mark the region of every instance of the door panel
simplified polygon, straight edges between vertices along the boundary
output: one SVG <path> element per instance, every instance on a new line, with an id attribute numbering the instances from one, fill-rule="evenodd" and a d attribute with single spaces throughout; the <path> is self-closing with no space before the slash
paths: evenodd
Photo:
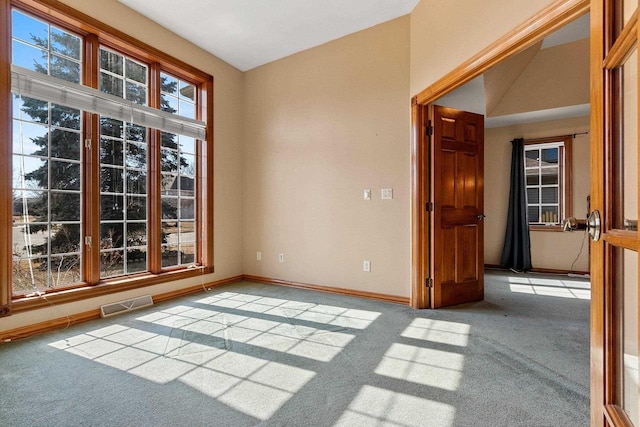
<path id="1" fill-rule="evenodd" d="M 433 202 L 431 243 L 433 286 L 431 290 L 431 307 L 435 308 L 479 300 L 484 298 L 483 267 L 483 166 L 484 116 L 437 106 L 433 106 L 430 114 L 433 127 L 433 141 L 431 145 L 432 197 Z"/>
<path id="2" fill-rule="evenodd" d="M 598 0 L 592 2 L 591 98 L 592 102 L 591 182 L 592 208 L 600 211 L 602 218 L 602 239 L 591 244 L 592 286 L 591 347 L 592 361 L 591 378 L 592 426 L 640 426 L 640 390 L 638 386 L 638 308 L 640 304 L 638 293 L 639 282 L 638 269 L 640 238 L 637 227 L 639 179 L 638 164 L 638 119 L 639 115 L 637 42 L 639 30 L 637 0 Z"/>

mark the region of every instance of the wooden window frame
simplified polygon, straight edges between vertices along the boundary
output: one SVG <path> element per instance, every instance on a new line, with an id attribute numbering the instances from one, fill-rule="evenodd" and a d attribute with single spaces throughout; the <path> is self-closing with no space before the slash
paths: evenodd
<path id="1" fill-rule="evenodd" d="M 563 219 L 573 216 L 572 171 L 572 149 L 573 135 L 566 135 L 564 136 L 530 139 L 524 141 L 525 147 L 535 145 L 539 145 L 553 143 L 563 143 L 563 146 L 559 153 L 559 194 L 560 198 L 559 203 L 559 222 L 561 223 Z M 562 232 L 562 226 L 559 224 L 555 225 L 529 224 L 529 231 L 543 231 Z"/>
<path id="2" fill-rule="evenodd" d="M 206 122 L 206 139 L 198 140 L 196 152 L 196 232 L 197 268 L 178 267 L 162 268 L 160 254 L 149 253 L 148 272 L 100 280 L 100 238 L 93 238 L 91 245 L 83 245 L 83 281 L 76 286 L 46 292 L 46 299 L 39 296 L 17 297 L 12 294 L 12 220 L 12 187 L 11 144 L 0 145 L 0 260 L 0 317 L 21 311 L 45 307 L 52 303 L 69 302 L 202 275 L 214 272 L 213 253 L 213 77 L 171 56 L 56 0 L 0 0 L 0 118 L 1 140 L 11 141 L 12 103 L 11 82 L 11 9 L 16 9 L 83 37 L 83 63 L 82 84 L 94 88 L 99 86 L 99 47 L 104 46 L 149 66 L 149 106 L 160 108 L 160 72 L 166 72 L 196 86 L 196 119 Z M 99 186 L 99 149 L 85 150 L 83 154 L 84 171 L 82 192 L 85 203 L 82 210 L 83 237 L 100 235 Z M 154 166 L 159 160 L 159 155 L 150 150 L 148 195 L 151 201 L 160 203 L 160 171 Z M 148 247 L 160 249 L 160 206 L 150 209 Z M 83 113 L 83 137 L 99 142 L 99 119 L 97 114 Z M 150 130 L 150 147 L 157 143 L 159 131 Z"/>

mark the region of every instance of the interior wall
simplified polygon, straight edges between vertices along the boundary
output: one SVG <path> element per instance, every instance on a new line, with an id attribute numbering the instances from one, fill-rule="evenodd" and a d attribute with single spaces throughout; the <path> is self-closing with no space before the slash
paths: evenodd
<path id="1" fill-rule="evenodd" d="M 245 107 L 244 140 L 244 270 L 246 274 L 285 280 L 407 297 L 410 292 L 410 175 L 409 17 L 405 16 L 246 72 L 244 96 Z M 393 200 L 381 200 L 382 188 L 392 188 Z M 363 260 L 371 261 L 371 272 L 363 272 Z M 371 189 L 371 200 L 363 200 L 363 189 Z M 284 263 L 277 260 L 280 253 L 284 253 Z M 256 254 L 262 252 L 262 260 L 258 262 Z"/>
<path id="2" fill-rule="evenodd" d="M 548 0 L 518 0 L 506 1 L 502 0 L 462 1 L 421 0 L 410 15 L 410 92 L 412 96 L 417 94 L 527 19 L 531 17 L 552 2 Z"/>
<path id="3" fill-rule="evenodd" d="M 485 211 L 485 264 L 499 265 L 503 246 L 507 219 L 511 160 L 511 140 L 518 138 L 529 139 L 574 134 L 589 131 L 589 116 L 487 129 L 485 133 Z M 539 231 L 531 231 L 532 267 L 537 268 L 583 271 L 589 271 L 588 254 L 589 242 L 585 231 L 561 232 Z M 574 217 L 585 220 L 587 211 L 586 199 L 590 190 L 589 135 L 577 135 L 573 142 L 572 176 L 573 194 L 572 208 Z M 577 257 L 584 242 L 582 253 Z"/>
<path id="4" fill-rule="evenodd" d="M 242 149 L 241 145 L 242 101 L 241 97 L 243 76 L 240 71 L 132 10 L 115 0 L 88 1 L 84 0 L 61 0 L 67 5 L 214 76 L 214 154 L 215 158 L 214 185 L 215 198 L 214 219 L 214 251 L 215 273 L 201 277 L 163 284 L 47 308 L 18 313 L 2 319 L 0 330 L 9 330 L 26 325 L 63 317 L 95 309 L 104 304 L 146 294 L 157 294 L 236 276 L 242 274 Z"/>

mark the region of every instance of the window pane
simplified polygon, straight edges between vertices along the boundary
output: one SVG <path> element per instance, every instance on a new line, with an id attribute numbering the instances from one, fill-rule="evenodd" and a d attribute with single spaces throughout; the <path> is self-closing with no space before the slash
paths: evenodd
<path id="1" fill-rule="evenodd" d="M 76 224 L 52 224 L 51 229 L 51 254 L 72 253 L 76 253 L 80 251 L 81 233 L 80 223 Z"/>
<path id="2" fill-rule="evenodd" d="M 195 223 L 192 221 L 180 221 L 179 226 L 180 234 L 179 239 L 180 237 L 180 242 L 195 242 Z"/>
<path id="3" fill-rule="evenodd" d="M 13 271 L 12 280 L 13 294 L 28 294 L 35 291 L 44 291 L 49 289 L 48 283 L 49 283 L 48 265 L 47 258 L 40 257 L 28 258 L 14 258 L 12 263 Z"/>
<path id="4" fill-rule="evenodd" d="M 147 80 L 147 67 L 141 64 L 139 64 L 131 60 L 127 59 L 126 62 L 126 77 L 129 79 L 134 80 L 141 83 L 146 84 Z"/>
<path id="5" fill-rule="evenodd" d="M 14 40 L 12 44 L 12 63 L 21 67 L 31 70 L 39 72 L 44 74 L 48 74 L 48 55 L 47 51 L 19 42 Z"/>
<path id="6" fill-rule="evenodd" d="M 42 158 L 29 157 L 25 156 L 13 156 L 13 185 L 14 189 L 24 188 L 25 189 L 44 189 L 48 188 L 48 161 Z"/>
<path id="7" fill-rule="evenodd" d="M 190 264 L 195 262 L 195 244 L 191 243 L 186 244 L 180 244 L 180 258 L 181 256 L 180 264 Z"/>
<path id="8" fill-rule="evenodd" d="M 47 124 L 49 116 L 48 112 L 49 108 L 49 104 L 45 101 L 35 99 L 22 96 L 14 97 L 14 105 L 16 105 L 18 109 L 14 111 L 14 119 L 21 119 L 21 120 L 37 122 Z"/>
<path id="9" fill-rule="evenodd" d="M 525 150 L 525 167 L 527 168 L 534 167 L 538 167 L 539 165 L 539 150 Z"/>
<path id="10" fill-rule="evenodd" d="M 54 104 L 52 104 L 51 109 L 51 124 L 54 126 L 75 130 L 80 130 L 81 117 L 80 110 Z"/>
<path id="11" fill-rule="evenodd" d="M 558 164 L 559 160 L 559 152 L 558 148 L 549 148 L 545 149 L 542 149 L 542 155 L 541 162 L 542 162 L 541 166 L 543 166 L 553 164 Z"/>
<path id="12" fill-rule="evenodd" d="M 161 170 L 164 172 L 171 172 L 178 173 L 178 152 L 174 150 L 166 149 L 162 148 L 161 151 Z"/>
<path id="13" fill-rule="evenodd" d="M 70 221 L 74 222 L 80 220 L 81 205 L 80 204 L 80 194 L 74 193 L 67 193 L 51 192 L 51 221 Z"/>
<path id="14" fill-rule="evenodd" d="M 81 40 L 79 37 L 54 27 L 51 27 L 51 50 L 78 61 L 81 59 Z"/>
<path id="15" fill-rule="evenodd" d="M 178 80 L 170 75 L 161 72 L 161 91 L 170 94 L 177 96 L 178 94 Z"/>
<path id="16" fill-rule="evenodd" d="M 186 82 L 182 81 L 180 81 L 180 97 L 187 100 L 190 100 L 192 103 L 195 102 L 195 86 Z"/>
<path id="17" fill-rule="evenodd" d="M 195 219 L 195 200 L 183 199 L 180 202 L 180 219 Z"/>
<path id="18" fill-rule="evenodd" d="M 48 193 L 43 191 L 19 191 L 13 190 L 13 220 L 14 224 L 39 222 L 42 223 L 47 223 L 49 219 L 48 216 Z M 34 232 L 37 230 L 31 230 Z"/>
<path id="19" fill-rule="evenodd" d="M 131 194 L 146 194 L 146 172 L 138 171 L 127 171 L 127 192 Z"/>
<path id="20" fill-rule="evenodd" d="M 128 143 L 126 153 L 126 161 L 125 165 L 130 168 L 146 169 L 147 161 L 147 154 L 146 145 L 133 143 Z"/>
<path id="21" fill-rule="evenodd" d="M 526 175 L 526 185 L 539 185 L 539 177 L 538 170 L 527 170 Z"/>
<path id="22" fill-rule="evenodd" d="M 528 206 L 528 222 L 531 223 L 536 223 L 540 222 L 540 208 L 537 206 Z"/>
<path id="23" fill-rule="evenodd" d="M 185 117 L 195 119 L 196 117 L 195 110 L 195 106 L 193 103 L 187 102 L 180 100 L 179 103 L 179 115 Z"/>
<path id="24" fill-rule="evenodd" d="M 183 197 L 195 197 L 195 179 L 193 178 L 183 176 L 180 180 L 180 190 L 179 195 Z"/>
<path id="25" fill-rule="evenodd" d="M 191 176 L 195 176 L 195 155 L 186 155 L 186 154 L 181 156 L 180 163 L 181 168 L 180 173 L 184 175 Z"/>
<path id="26" fill-rule="evenodd" d="M 37 44 L 46 49 L 48 48 L 48 25 L 41 21 L 35 19 L 13 9 L 12 14 L 12 37 L 26 41 L 33 44 Z"/>
<path id="27" fill-rule="evenodd" d="M 100 68 L 109 71 L 114 74 L 122 76 L 123 74 L 123 56 L 103 49 L 100 49 Z"/>
<path id="28" fill-rule="evenodd" d="M 48 132 L 49 128 L 45 125 L 14 120 L 13 123 L 13 153 L 20 154 L 46 156 L 48 155 Z"/>
<path id="29" fill-rule="evenodd" d="M 530 204 L 534 204 L 539 203 L 539 189 L 537 188 L 527 188 L 527 193 L 528 203 Z"/>
<path id="30" fill-rule="evenodd" d="M 57 288 L 62 288 L 71 286 L 81 281 L 80 264 L 80 257 L 79 253 L 74 255 L 56 256 L 51 256 L 50 275 L 50 287 Z"/>
<path id="31" fill-rule="evenodd" d="M 161 110 L 166 111 L 170 113 L 177 113 L 179 108 L 178 99 L 174 97 L 165 94 L 161 94 Z"/>
<path id="32" fill-rule="evenodd" d="M 120 250 L 114 251 L 107 251 L 101 253 L 101 278 L 105 278 L 117 276 L 124 274 L 124 251 Z"/>
<path id="33" fill-rule="evenodd" d="M 558 206 L 541 206 L 541 222 L 546 223 L 559 223 L 558 210 Z"/>
<path id="34" fill-rule="evenodd" d="M 558 188 L 556 187 L 545 187 L 547 188 L 542 188 L 542 203 L 547 204 L 554 203 L 558 203 Z"/>
<path id="35" fill-rule="evenodd" d="M 146 197 L 142 197 L 128 196 L 127 199 L 127 208 L 126 210 L 127 220 L 146 220 Z"/>
<path id="36" fill-rule="evenodd" d="M 127 262 L 126 266 L 128 274 L 131 274 L 145 271 L 148 269 L 147 264 L 147 255 L 146 250 L 136 249 L 132 249 L 127 251 Z"/>
<path id="37" fill-rule="evenodd" d="M 81 177 L 80 164 L 63 161 L 50 161 L 50 173 L 51 177 L 50 184 L 50 188 L 64 190 L 81 190 L 81 185 L 80 181 Z"/>
<path id="38" fill-rule="evenodd" d="M 195 154 L 195 139 L 190 137 L 182 136 L 182 134 L 179 138 L 179 147 L 181 151 L 181 152 Z"/>
<path id="39" fill-rule="evenodd" d="M 101 77 L 100 90 L 103 92 L 114 95 L 119 97 L 123 97 L 123 81 L 117 77 L 105 73 L 101 73 Z"/>
<path id="40" fill-rule="evenodd" d="M 123 178 L 124 172 L 121 168 L 102 167 L 101 170 L 100 175 L 101 191 L 104 193 L 123 193 Z"/>
<path id="41" fill-rule="evenodd" d="M 118 166 L 123 166 L 124 157 L 123 156 L 123 142 L 120 140 L 102 138 L 100 145 L 100 161 L 102 164 Z"/>
<path id="42" fill-rule="evenodd" d="M 53 130 L 51 133 L 51 157 L 70 159 L 79 161 L 81 158 L 81 149 L 80 134 L 76 132 L 59 130 Z"/>
<path id="43" fill-rule="evenodd" d="M 147 231 L 146 222 L 129 222 L 127 229 L 127 245 L 132 247 L 137 246 L 146 246 L 147 242 Z"/>
<path id="44" fill-rule="evenodd" d="M 121 121 L 101 116 L 100 123 L 101 121 L 101 127 L 100 131 L 102 136 L 108 136 L 116 138 L 123 138 L 123 122 Z"/>
<path id="45" fill-rule="evenodd" d="M 163 197 L 161 205 L 161 215 L 162 219 L 178 219 L 178 198 L 171 197 Z"/>
<path id="46" fill-rule="evenodd" d="M 101 220 L 120 220 L 124 219 L 124 215 L 123 211 L 124 207 L 123 200 L 123 196 L 119 195 L 101 195 Z"/>
<path id="47" fill-rule="evenodd" d="M 124 232 L 124 222 L 112 223 L 104 223 L 104 221 L 101 225 L 101 232 L 100 249 L 108 249 L 121 248 L 124 244 L 123 240 Z"/>
<path id="48" fill-rule="evenodd" d="M 542 170 L 541 168 L 542 180 L 542 185 L 552 185 L 556 184 L 556 186 L 559 182 L 559 175 L 558 168 L 543 168 Z"/>
<path id="49" fill-rule="evenodd" d="M 178 245 L 163 245 L 162 256 L 162 267 L 167 267 L 179 265 L 178 254 Z"/>
<path id="50" fill-rule="evenodd" d="M 126 99 L 138 104 L 146 105 L 147 101 L 147 92 L 146 87 L 135 83 L 130 82 L 126 82 Z"/>
<path id="51" fill-rule="evenodd" d="M 80 83 L 80 63 L 52 54 L 51 58 L 50 75 L 68 81 L 76 83 Z"/>

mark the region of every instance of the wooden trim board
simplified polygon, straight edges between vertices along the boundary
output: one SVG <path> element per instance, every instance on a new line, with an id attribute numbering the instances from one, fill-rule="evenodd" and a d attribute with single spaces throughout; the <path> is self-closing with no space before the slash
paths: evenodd
<path id="1" fill-rule="evenodd" d="M 366 291 L 361 291 L 343 288 L 301 283 L 296 282 L 250 275 L 244 275 L 244 280 L 254 282 L 305 289 L 310 290 L 329 293 L 346 296 L 358 297 L 406 305 L 409 305 L 409 299 L 410 298 Z"/>

